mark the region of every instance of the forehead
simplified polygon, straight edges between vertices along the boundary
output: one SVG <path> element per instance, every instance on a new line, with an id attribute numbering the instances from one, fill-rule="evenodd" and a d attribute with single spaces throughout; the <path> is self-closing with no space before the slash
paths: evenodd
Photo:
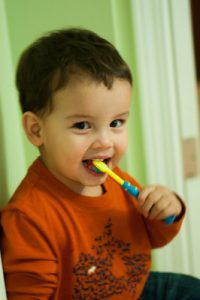
<path id="1" fill-rule="evenodd" d="M 108 109 L 114 111 L 120 109 L 124 109 L 128 110 L 130 105 L 131 96 L 132 88 L 129 82 L 125 80 L 118 79 L 114 79 L 112 87 L 109 89 L 102 83 L 97 82 L 89 78 L 77 78 L 77 77 L 72 80 L 64 87 L 56 92 L 53 97 L 54 109 L 57 110 L 63 109 L 69 112 L 76 110 L 77 111 L 100 111 Z"/>

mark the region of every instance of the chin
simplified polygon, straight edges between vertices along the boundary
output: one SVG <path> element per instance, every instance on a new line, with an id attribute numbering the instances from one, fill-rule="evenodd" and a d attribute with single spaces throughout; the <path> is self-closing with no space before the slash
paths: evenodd
<path id="1" fill-rule="evenodd" d="M 102 178 L 98 180 L 88 180 L 80 183 L 84 186 L 93 187 L 95 187 L 101 185 L 105 182 L 105 177 L 104 179 Z"/>

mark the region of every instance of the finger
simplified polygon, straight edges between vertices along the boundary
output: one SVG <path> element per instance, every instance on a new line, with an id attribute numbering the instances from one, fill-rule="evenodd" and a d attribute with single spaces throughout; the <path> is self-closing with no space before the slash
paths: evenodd
<path id="1" fill-rule="evenodd" d="M 159 220 L 163 220 L 168 217 L 174 215 L 173 212 L 173 208 L 171 204 L 169 204 L 164 210 L 160 211 L 160 213 L 153 219 Z"/>
<path id="2" fill-rule="evenodd" d="M 159 189 L 154 189 L 151 193 L 150 192 L 148 196 L 145 200 L 145 202 L 141 203 L 141 211 L 143 214 L 143 215 L 147 217 L 154 206 L 163 196 L 163 195 Z"/>
<path id="3" fill-rule="evenodd" d="M 158 201 L 154 203 L 154 204 L 149 212 L 148 218 L 149 217 L 151 219 L 159 219 L 165 217 L 165 216 L 168 212 L 170 205 L 171 207 L 170 202 L 166 197 L 162 196 Z"/>
<path id="4" fill-rule="evenodd" d="M 166 206 L 166 208 L 161 211 L 156 217 L 156 219 L 164 219 L 172 215 L 178 216 L 181 212 L 182 210 L 182 206 L 179 200 L 176 201 L 176 206 L 174 202 L 169 201 L 168 206 Z"/>
<path id="5" fill-rule="evenodd" d="M 143 188 L 140 192 L 138 198 L 139 204 L 143 204 L 151 192 L 152 192 L 157 188 L 154 186 L 150 186 Z"/>

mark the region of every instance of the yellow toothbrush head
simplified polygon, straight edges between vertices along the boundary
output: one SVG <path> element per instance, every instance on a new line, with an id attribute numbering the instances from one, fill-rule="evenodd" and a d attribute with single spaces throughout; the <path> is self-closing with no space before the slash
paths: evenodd
<path id="1" fill-rule="evenodd" d="M 121 185 L 123 185 L 124 181 L 122 178 L 121 178 L 115 173 L 102 161 L 95 161 L 94 159 L 93 163 L 96 169 L 100 170 L 101 172 L 106 173 L 110 176 L 117 182 Z"/>
<path id="2" fill-rule="evenodd" d="M 107 173 L 109 169 L 106 164 L 102 161 L 99 161 L 93 160 L 93 163 L 95 167 L 99 170 L 104 173 Z"/>

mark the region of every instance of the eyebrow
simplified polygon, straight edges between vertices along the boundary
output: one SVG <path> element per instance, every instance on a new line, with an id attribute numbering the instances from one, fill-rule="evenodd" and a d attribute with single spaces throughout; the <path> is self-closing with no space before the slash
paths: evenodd
<path id="1" fill-rule="evenodd" d="M 75 119 L 90 118 L 94 118 L 92 116 L 85 114 L 73 114 L 75 115 L 65 116 L 64 119 Z"/>
<path id="2" fill-rule="evenodd" d="M 73 114 L 75 115 L 65 116 L 64 119 L 87 119 L 89 118 L 92 119 L 96 117 L 90 115 L 84 114 Z M 129 110 L 128 112 L 124 112 L 120 114 L 113 117 L 114 118 L 116 118 L 125 117 L 129 115 Z"/>
<path id="3" fill-rule="evenodd" d="M 114 117 L 116 117 L 116 118 L 129 116 L 130 112 L 128 111 L 123 113 L 122 113 Z"/>

